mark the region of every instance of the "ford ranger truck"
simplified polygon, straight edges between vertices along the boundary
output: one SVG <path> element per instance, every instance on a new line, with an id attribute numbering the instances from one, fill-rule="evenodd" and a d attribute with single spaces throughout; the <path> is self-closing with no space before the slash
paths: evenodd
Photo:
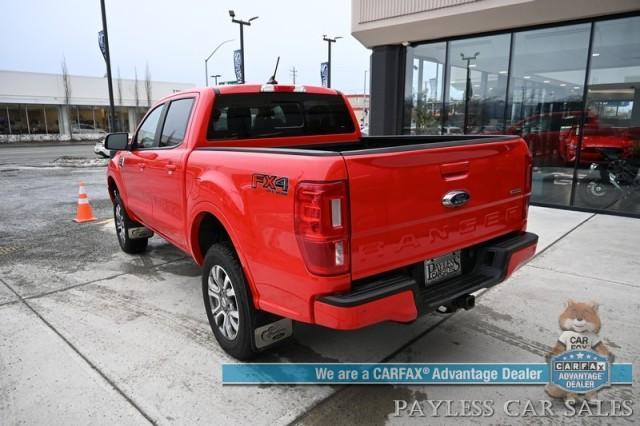
<path id="1" fill-rule="evenodd" d="M 238 359 L 245 359 L 292 335 L 292 320 L 348 331 L 386 321 L 406 323 L 436 310 L 449 312 L 474 306 L 473 292 L 500 284 L 535 253 L 538 236 L 526 231 L 531 182 L 531 155 L 525 142 L 518 136 L 361 136 L 354 113 L 343 95 L 336 90 L 307 86 L 252 84 L 188 90 L 161 99 L 147 113 L 130 139 L 125 132 L 108 134 L 105 148 L 114 151 L 108 165 L 108 190 L 113 203 L 118 242 L 123 251 L 137 254 L 146 248 L 148 239 L 154 232 L 192 257 L 202 268 L 202 289 L 206 313 L 215 337 L 224 350 Z"/>

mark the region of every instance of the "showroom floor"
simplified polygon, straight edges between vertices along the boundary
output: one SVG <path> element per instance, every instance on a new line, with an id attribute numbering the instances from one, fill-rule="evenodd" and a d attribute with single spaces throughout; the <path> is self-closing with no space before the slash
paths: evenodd
<path id="1" fill-rule="evenodd" d="M 446 400 L 493 399 L 499 407 L 508 399 L 537 400 L 546 398 L 541 386 L 247 386 L 221 386 L 221 363 L 234 362 L 221 351 L 212 336 L 204 314 L 198 266 L 156 236 L 144 256 L 127 256 L 118 250 L 102 168 L 81 169 L 0 167 L 3 199 L 0 214 L 0 424 L 96 423 L 103 424 L 179 423 L 234 424 L 335 424 L 425 423 L 425 419 L 393 418 L 394 400 L 433 399 Z M 636 362 L 640 353 L 640 239 L 640 220 L 618 217 L 531 207 L 529 229 L 541 235 L 537 257 L 505 283 L 480 295 L 476 309 L 447 316 L 430 315 L 410 325 L 384 324 L 351 333 L 297 324 L 294 342 L 262 356 L 259 361 L 354 362 L 406 361 L 419 362 L 542 362 L 544 354 L 560 335 L 557 318 L 568 298 L 601 302 L 602 336 L 621 362 Z M 81 225 L 72 222 L 78 181 L 84 180 L 98 221 Z M 601 392 L 601 399 L 634 399 L 636 392 L 629 386 L 616 386 Z M 514 423 L 499 409 L 493 417 L 475 422 Z M 586 421 L 599 424 L 598 417 Z"/>

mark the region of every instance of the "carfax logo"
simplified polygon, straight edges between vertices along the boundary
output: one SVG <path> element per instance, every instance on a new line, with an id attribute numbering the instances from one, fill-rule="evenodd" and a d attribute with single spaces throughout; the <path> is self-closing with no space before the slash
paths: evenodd
<path id="1" fill-rule="evenodd" d="M 584 394 L 596 391 L 603 387 L 610 386 L 610 372 L 609 363 L 607 358 L 593 351 L 573 350 L 564 353 L 552 358 L 550 365 L 550 380 L 552 384 L 568 392 L 578 394 Z"/>

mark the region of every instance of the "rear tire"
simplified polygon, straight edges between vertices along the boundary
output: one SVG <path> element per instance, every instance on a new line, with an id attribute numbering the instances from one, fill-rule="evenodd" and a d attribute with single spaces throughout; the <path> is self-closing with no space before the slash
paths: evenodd
<path id="1" fill-rule="evenodd" d="M 114 199 L 114 219 L 116 227 L 117 238 L 122 251 L 129 254 L 137 254 L 145 251 L 148 244 L 148 238 L 131 239 L 129 236 L 129 229 L 142 226 L 142 225 L 134 221 L 129 218 L 118 194 L 116 192 Z"/>
<path id="2" fill-rule="evenodd" d="M 255 356 L 257 352 L 254 348 L 253 339 L 253 332 L 257 314 L 242 268 L 233 249 L 228 242 L 211 245 L 205 257 L 202 278 L 202 286 L 205 309 L 213 333 L 220 346 L 230 355 L 239 360 L 248 360 Z"/>

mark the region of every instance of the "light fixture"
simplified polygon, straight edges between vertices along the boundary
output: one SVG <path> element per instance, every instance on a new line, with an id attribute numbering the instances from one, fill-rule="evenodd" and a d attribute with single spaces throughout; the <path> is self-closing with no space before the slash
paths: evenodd
<path id="1" fill-rule="evenodd" d="M 502 70 L 498 72 L 500 73 L 498 74 L 507 74 L 507 70 Z"/>
<path id="2" fill-rule="evenodd" d="M 566 83 L 561 83 L 560 85 L 561 87 L 565 87 L 566 85 Z"/>
<path id="3" fill-rule="evenodd" d="M 471 67 L 475 67 L 478 65 L 476 64 L 469 64 L 470 69 Z"/>
<path id="4" fill-rule="evenodd" d="M 544 80 L 543 82 L 548 84 L 549 82 L 550 84 L 550 80 Z"/>
<path id="5" fill-rule="evenodd" d="M 576 90 L 580 88 L 580 86 L 574 86 L 574 87 L 572 88 Z"/>
<path id="6" fill-rule="evenodd" d="M 530 79 L 532 77 L 528 75 L 526 75 L 522 78 L 526 79 Z"/>
<path id="7" fill-rule="evenodd" d="M 600 53 L 592 53 L 592 57 L 596 57 L 600 56 Z"/>
<path id="8" fill-rule="evenodd" d="M 403 45 L 401 46 L 407 47 L 411 44 L 407 41 L 403 41 L 401 44 Z"/>

